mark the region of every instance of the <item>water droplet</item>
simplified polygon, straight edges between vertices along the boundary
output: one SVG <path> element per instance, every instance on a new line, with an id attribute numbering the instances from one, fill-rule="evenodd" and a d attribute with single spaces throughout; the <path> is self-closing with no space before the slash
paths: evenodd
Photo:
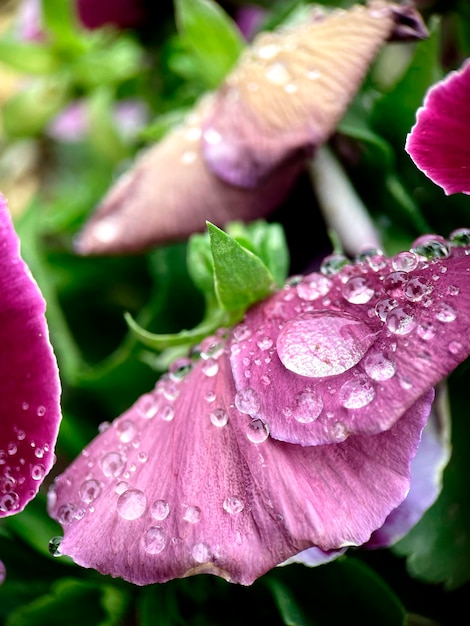
<path id="1" fill-rule="evenodd" d="M 133 421 L 129 420 L 124 420 L 116 423 L 116 429 L 117 435 L 121 442 L 126 443 L 130 442 L 135 437 L 137 430 L 135 425 Z"/>
<path id="2" fill-rule="evenodd" d="M 4 582 L 6 578 L 6 568 L 3 562 L 3 561 L 0 560 L 0 584 L 1 586 Z"/>
<path id="3" fill-rule="evenodd" d="M 76 507 L 71 503 L 65 503 L 58 508 L 57 515 L 57 519 L 59 523 L 63 525 L 66 524 L 70 524 L 74 520 L 75 516 Z"/>
<path id="4" fill-rule="evenodd" d="M 146 419 L 151 419 L 157 414 L 159 406 L 159 402 L 151 393 L 142 395 L 136 403 L 136 407 L 140 416 Z"/>
<path id="5" fill-rule="evenodd" d="M 396 372 L 396 364 L 389 359 L 381 352 L 375 352 L 368 355 L 365 360 L 364 365 L 365 370 L 369 377 L 376 381 L 383 381 L 388 380 L 394 376 Z"/>
<path id="6" fill-rule="evenodd" d="M 422 277 L 416 276 L 407 281 L 403 288 L 403 292 L 405 296 L 409 301 L 413 302 L 417 302 L 422 300 L 426 296 L 430 294 L 433 290 L 433 285 L 428 281 Z"/>
<path id="7" fill-rule="evenodd" d="M 206 544 L 201 542 L 194 545 L 191 552 L 192 556 L 196 562 L 201 563 L 199 564 L 205 563 L 209 561 L 211 557 L 211 553 L 210 549 Z"/>
<path id="8" fill-rule="evenodd" d="M 319 417 L 323 409 L 323 402 L 321 397 L 317 392 L 307 390 L 297 394 L 294 406 L 290 407 L 292 416 L 300 423 L 310 423 Z"/>
<path id="9" fill-rule="evenodd" d="M 37 416 L 40 417 L 44 416 L 46 412 L 46 408 L 42 405 L 39 405 L 37 409 Z"/>
<path id="10" fill-rule="evenodd" d="M 314 80 L 318 79 L 321 75 L 321 74 L 318 70 L 314 69 L 313 70 L 309 70 L 306 74 L 306 77 L 310 80 Z"/>
<path id="11" fill-rule="evenodd" d="M 277 349 L 280 360 L 287 369 L 299 375 L 316 378 L 341 374 L 356 365 L 362 358 L 375 340 L 375 334 L 362 320 L 345 313 L 330 311 L 317 311 L 304 314 L 286 323 L 279 335 L 277 341 Z"/>
<path id="12" fill-rule="evenodd" d="M 44 478 L 46 473 L 45 468 L 44 466 L 40 464 L 36 464 L 31 467 L 31 478 L 36 481 L 40 481 Z"/>
<path id="13" fill-rule="evenodd" d="M 114 490 L 116 494 L 120 495 L 126 491 L 128 488 L 129 490 L 129 483 L 128 483 L 125 481 L 119 481 L 116 485 Z"/>
<path id="14" fill-rule="evenodd" d="M 140 463 L 144 463 L 147 462 L 148 458 L 148 454 L 146 452 L 142 451 L 138 453 L 137 458 Z"/>
<path id="15" fill-rule="evenodd" d="M 36 448 L 34 453 L 36 457 L 40 459 L 44 457 L 45 450 L 43 448 L 39 447 L 37 448 Z"/>
<path id="16" fill-rule="evenodd" d="M 211 377 L 215 376 L 218 372 L 219 368 L 217 361 L 214 359 L 210 358 L 203 362 L 201 368 L 202 371 L 206 376 Z"/>
<path id="17" fill-rule="evenodd" d="M 269 435 L 269 431 L 268 427 L 266 423 L 259 419 L 255 419 L 250 422 L 247 427 L 247 436 L 250 441 L 257 444 L 262 443 L 266 441 Z"/>
<path id="18" fill-rule="evenodd" d="M 412 272 L 418 265 L 418 259 L 417 255 L 412 252 L 406 251 L 397 254 L 392 260 L 392 267 L 397 271 Z"/>
<path id="19" fill-rule="evenodd" d="M 273 63 L 266 68 L 265 76 L 268 81 L 272 84 L 278 86 L 283 86 L 290 82 L 291 77 L 289 72 L 286 67 L 283 63 Z"/>
<path id="20" fill-rule="evenodd" d="M 435 312 L 435 316 L 437 320 L 444 323 L 448 323 L 452 322 L 457 318 L 457 314 L 454 308 L 446 303 L 442 302 L 437 305 Z"/>
<path id="21" fill-rule="evenodd" d="M 333 282 L 326 276 L 320 273 L 312 273 L 304 278 L 296 287 L 298 295 L 300 298 L 306 301 L 312 301 L 329 293 Z"/>
<path id="22" fill-rule="evenodd" d="M 257 344 L 260 350 L 265 351 L 270 349 L 273 345 L 273 340 L 268 336 L 264 336 L 258 340 Z"/>
<path id="23" fill-rule="evenodd" d="M 200 521 L 201 515 L 201 511 L 199 507 L 195 506 L 187 506 L 187 507 L 183 515 L 183 519 L 188 522 L 194 524 L 198 523 Z"/>
<path id="24" fill-rule="evenodd" d="M 13 491 L 10 491 L 2 496 L 0 499 L 0 512 L 11 512 L 16 510 L 20 507 L 19 497 L 17 493 Z"/>
<path id="25" fill-rule="evenodd" d="M 161 409 L 159 415 L 161 419 L 168 422 L 173 420 L 175 416 L 175 413 L 173 407 L 169 404 L 165 404 Z"/>
<path id="26" fill-rule="evenodd" d="M 55 536 L 50 539 L 48 546 L 48 550 L 52 557 L 59 557 L 61 556 L 60 547 L 63 537 L 59 536 Z"/>
<path id="27" fill-rule="evenodd" d="M 463 228 L 454 230 L 450 235 L 449 239 L 453 246 L 460 246 L 465 247 L 470 245 L 470 229 Z"/>
<path id="28" fill-rule="evenodd" d="M 374 289 L 370 285 L 366 278 L 359 276 L 353 276 L 342 286 L 342 295 L 347 302 L 354 304 L 365 304 L 371 300 L 375 293 Z"/>
<path id="29" fill-rule="evenodd" d="M 403 297 L 403 290 L 404 286 L 408 281 L 410 277 L 408 273 L 403 271 L 397 271 L 389 274 L 384 278 L 383 285 L 384 290 L 391 296 L 394 298 L 398 298 Z"/>
<path id="30" fill-rule="evenodd" d="M 460 288 L 454 285 L 449 285 L 447 289 L 447 294 L 451 296 L 455 296 L 459 295 L 460 291 Z"/>
<path id="31" fill-rule="evenodd" d="M 406 335 L 413 331 L 416 326 L 416 321 L 412 309 L 407 305 L 394 308 L 394 309 L 389 312 L 386 318 L 386 326 L 390 332 L 399 335 Z"/>
<path id="32" fill-rule="evenodd" d="M 95 479 L 89 479 L 82 483 L 79 489 L 79 494 L 81 498 L 85 503 L 89 503 L 95 500 L 99 497 L 102 491 L 102 486 L 100 482 Z"/>
<path id="33" fill-rule="evenodd" d="M 321 265 L 320 270 L 322 274 L 327 275 L 334 275 L 338 273 L 344 267 L 351 263 L 345 256 L 337 254 L 333 254 L 325 257 Z"/>
<path id="34" fill-rule="evenodd" d="M 204 397 L 207 402 L 210 403 L 214 402 L 216 399 L 216 394 L 212 391 L 207 391 Z"/>
<path id="35" fill-rule="evenodd" d="M 242 413 L 251 415 L 255 415 L 259 412 L 260 408 L 260 399 L 257 392 L 253 388 L 249 387 L 248 388 L 238 391 L 235 396 L 235 405 L 238 410 Z"/>
<path id="36" fill-rule="evenodd" d="M 154 519 L 161 521 L 167 518 L 169 514 L 170 510 L 169 503 L 164 500 L 160 499 L 154 502 L 151 507 L 151 514 Z"/>
<path id="37" fill-rule="evenodd" d="M 125 463 L 125 459 L 120 453 L 114 452 L 110 452 L 105 455 L 100 461 L 100 466 L 103 472 L 106 477 L 116 477 L 120 475 L 124 469 Z"/>
<path id="38" fill-rule="evenodd" d="M 29 409 L 29 403 L 27 402 L 23 402 L 21 406 L 22 410 L 26 411 L 27 410 Z"/>
<path id="39" fill-rule="evenodd" d="M 18 447 L 17 449 L 17 444 L 13 442 L 10 442 L 7 446 L 7 450 L 8 454 L 12 456 L 16 454 Z"/>
<path id="40" fill-rule="evenodd" d="M 140 518 L 145 512 L 147 504 L 147 499 L 145 495 L 142 491 L 135 489 L 128 489 L 119 496 L 116 507 L 119 514 L 122 518 L 131 521 Z"/>
<path id="41" fill-rule="evenodd" d="M 431 235 L 424 235 L 415 241 L 412 246 L 411 251 L 427 259 L 439 259 L 448 258 L 450 254 L 450 249 L 445 239 L 439 236 Z"/>
<path id="42" fill-rule="evenodd" d="M 223 508 L 227 513 L 232 514 L 237 514 L 243 511 L 244 507 L 244 503 L 238 498 L 234 496 L 230 496 L 224 499 Z"/>
<path id="43" fill-rule="evenodd" d="M 185 151 L 184 151 L 181 157 L 181 163 L 187 165 L 191 164 L 196 161 L 197 157 L 197 152 L 196 152 L 192 150 L 187 150 Z"/>
<path id="44" fill-rule="evenodd" d="M 167 542 L 167 535 L 165 530 L 158 526 L 151 527 L 144 533 L 142 541 L 144 550 L 149 554 L 158 554 L 162 552 L 166 546 Z"/>
<path id="45" fill-rule="evenodd" d="M 359 409 L 366 406 L 372 402 L 375 396 L 375 390 L 369 379 L 364 376 L 360 376 L 344 383 L 340 390 L 340 402 L 345 408 L 352 409 Z"/>
<path id="46" fill-rule="evenodd" d="M 348 436 L 348 431 L 346 427 L 342 422 L 338 421 L 330 426 L 329 429 L 330 436 L 332 436 L 337 442 L 341 442 L 346 440 Z"/>
<path id="47" fill-rule="evenodd" d="M 169 370 L 169 375 L 172 380 L 177 382 L 183 379 L 191 370 L 193 366 L 193 360 L 186 358 L 178 359 L 171 364 Z"/>
<path id="48" fill-rule="evenodd" d="M 247 340 L 251 335 L 251 330 L 248 326 L 247 324 L 241 323 L 236 326 L 233 330 L 233 336 L 236 341 L 241 342 Z"/>
<path id="49" fill-rule="evenodd" d="M 25 431 L 21 429 L 20 428 L 17 432 L 17 439 L 18 441 L 22 441 L 25 439 L 26 435 Z"/>
<path id="50" fill-rule="evenodd" d="M 261 46 L 257 49 L 257 53 L 259 58 L 265 60 L 270 60 L 276 56 L 280 51 L 281 49 L 279 45 L 275 43 L 268 43 Z"/>
<path id="51" fill-rule="evenodd" d="M 463 346 L 460 342 L 456 341 L 453 341 L 449 343 L 448 348 L 449 352 L 454 355 L 456 355 L 462 352 L 463 348 Z"/>
<path id="52" fill-rule="evenodd" d="M 210 413 L 210 418 L 211 422 L 214 426 L 221 427 L 225 426 L 228 421 L 228 415 L 226 411 L 222 408 L 218 408 Z"/>

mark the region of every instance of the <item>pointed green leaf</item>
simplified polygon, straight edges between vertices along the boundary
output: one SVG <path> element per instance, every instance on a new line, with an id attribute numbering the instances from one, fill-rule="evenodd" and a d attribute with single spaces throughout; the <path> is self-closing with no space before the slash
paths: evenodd
<path id="1" fill-rule="evenodd" d="M 0 62 L 15 70 L 28 74 L 37 75 L 46 75 L 51 74 L 57 70 L 59 66 L 59 60 L 50 49 L 43 45 L 34 43 L 21 42 L 2 38 L 0 41 Z"/>
<path id="2" fill-rule="evenodd" d="M 66 51 L 77 52 L 84 51 L 86 48 L 85 40 L 86 36 L 82 37 L 77 16 L 74 8 L 76 4 L 71 0 L 42 0 L 42 18 L 46 31 L 53 36 L 54 41 L 62 46 Z"/>
<path id="3" fill-rule="evenodd" d="M 179 32 L 184 44 L 197 58 L 201 76 L 210 88 L 217 87 L 235 63 L 243 49 L 244 45 L 242 38 L 235 24 L 219 5 L 212 0 L 176 0 L 176 18 Z"/>
<path id="4" fill-rule="evenodd" d="M 226 310 L 232 312 L 244 310 L 252 304 L 268 296 L 275 288 L 273 277 L 267 267 L 258 257 L 227 234 L 209 222 L 208 227 L 214 264 L 215 288 L 220 305 Z"/>

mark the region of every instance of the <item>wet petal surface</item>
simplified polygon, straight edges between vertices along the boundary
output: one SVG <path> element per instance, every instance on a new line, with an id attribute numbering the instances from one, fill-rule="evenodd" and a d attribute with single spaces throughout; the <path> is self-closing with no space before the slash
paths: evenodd
<path id="1" fill-rule="evenodd" d="M 57 366 L 49 340 L 48 331 L 44 314 L 45 302 L 28 268 L 19 256 L 19 241 L 14 231 L 5 201 L 0 198 L 0 385 L 2 398 L 0 421 L 0 517 L 20 512 L 36 494 L 43 480 L 51 468 L 54 460 L 54 449 L 61 415 L 59 402 L 60 388 Z"/>

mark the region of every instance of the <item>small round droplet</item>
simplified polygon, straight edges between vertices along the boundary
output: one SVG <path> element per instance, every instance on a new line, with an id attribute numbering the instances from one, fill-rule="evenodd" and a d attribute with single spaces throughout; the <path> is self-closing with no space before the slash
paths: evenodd
<path id="1" fill-rule="evenodd" d="M 57 519 L 61 525 L 69 524 L 75 519 L 75 515 L 76 507 L 72 503 L 65 503 L 58 508 L 57 515 Z"/>
<path id="2" fill-rule="evenodd" d="M 170 378 L 174 381 L 179 381 L 183 379 L 191 370 L 193 366 L 192 360 L 187 358 L 178 359 L 171 364 L 169 370 L 169 374 Z"/>
<path id="3" fill-rule="evenodd" d="M 63 537 L 59 536 L 55 536 L 50 539 L 48 546 L 48 550 L 52 557 L 58 557 L 62 556 L 60 550 L 60 546 L 63 539 Z"/>
<path id="4" fill-rule="evenodd" d="M 126 443 L 130 442 L 135 437 L 137 430 L 135 425 L 132 420 L 123 420 L 116 423 L 116 429 L 117 435 L 121 442 Z"/>
<path id="5" fill-rule="evenodd" d="M 273 340 L 268 336 L 264 336 L 258 340 L 257 344 L 260 350 L 265 351 L 270 349 L 273 345 Z"/>
<path id="6" fill-rule="evenodd" d="M 169 514 L 170 510 L 169 503 L 164 500 L 160 499 L 154 502 L 151 507 L 151 514 L 154 519 L 161 521 L 167 518 Z"/>
<path id="7" fill-rule="evenodd" d="M 16 443 L 12 442 L 10 442 L 7 446 L 7 450 L 8 454 L 12 456 L 16 454 L 18 448 Z"/>
<path id="8" fill-rule="evenodd" d="M 364 367 L 366 372 L 370 378 L 376 381 L 383 381 L 388 380 L 394 376 L 396 372 L 396 364 L 389 359 L 381 352 L 375 352 L 367 355 L 364 363 Z"/>
<path id="9" fill-rule="evenodd" d="M 389 312 L 398 306 L 397 300 L 390 298 L 386 298 L 377 302 L 375 309 L 376 314 L 381 321 L 385 321 L 387 316 Z"/>
<path id="10" fill-rule="evenodd" d="M 191 552 L 192 556 L 196 562 L 201 564 L 209 561 L 211 557 L 211 552 L 209 547 L 204 543 L 201 542 L 194 545 Z"/>
<path id="11" fill-rule="evenodd" d="M 428 281 L 422 277 L 416 276 L 407 281 L 403 288 L 403 292 L 408 301 L 414 302 L 418 302 L 422 300 L 427 296 L 430 295 L 433 290 L 433 285 Z"/>
<path id="12" fill-rule="evenodd" d="M 310 423 L 319 417 L 323 409 L 323 402 L 321 397 L 317 392 L 307 390 L 296 394 L 295 403 L 291 408 L 292 416 L 299 422 L 305 424 Z"/>
<path id="13" fill-rule="evenodd" d="M 259 412 L 260 408 L 260 399 L 257 392 L 253 388 L 249 387 L 248 388 L 238 391 L 235 396 L 235 405 L 238 410 L 242 413 L 251 415 L 255 415 Z"/>
<path id="14" fill-rule="evenodd" d="M 0 497 L 0 512 L 10 512 L 14 511 L 18 509 L 20 505 L 19 497 L 17 493 L 13 491 L 9 491 L 9 492 Z"/>
<path id="15" fill-rule="evenodd" d="M 417 255 L 412 252 L 408 251 L 404 251 L 397 254 L 392 260 L 392 266 L 395 271 L 399 271 L 410 272 L 414 270 L 418 265 L 418 259 Z"/>
<path id="16" fill-rule="evenodd" d="M 159 408 L 159 402 L 152 394 L 148 393 L 140 397 L 136 404 L 136 407 L 140 416 L 146 419 L 150 419 L 154 417 L 157 413 Z"/>
<path id="17" fill-rule="evenodd" d="M 45 477 L 46 471 L 44 466 L 40 464 L 36 464 L 31 467 L 31 478 L 34 480 L 38 481 L 42 481 Z"/>
<path id="18" fill-rule="evenodd" d="M 236 341 L 241 342 L 247 340 L 251 335 L 251 330 L 248 326 L 247 324 L 241 323 L 240 322 L 233 330 L 233 336 Z"/>
<path id="19" fill-rule="evenodd" d="M 159 415 L 161 419 L 168 422 L 173 420 L 175 416 L 174 408 L 169 404 L 164 404 L 161 408 Z"/>
<path id="20" fill-rule="evenodd" d="M 228 421 L 228 414 L 224 409 L 220 408 L 216 408 L 215 410 L 211 411 L 210 416 L 211 423 L 215 426 L 222 427 L 226 425 Z"/>
<path id="21" fill-rule="evenodd" d="M 326 256 L 323 261 L 320 268 L 321 273 L 328 276 L 330 275 L 334 275 L 340 272 L 341 269 L 350 263 L 350 262 L 345 256 L 337 254 Z"/>
<path id="22" fill-rule="evenodd" d="M 273 63 L 266 68 L 265 76 L 268 81 L 272 84 L 278 86 L 283 86 L 289 83 L 291 77 L 286 67 L 283 63 Z"/>
<path id="23" fill-rule="evenodd" d="M 167 542 L 167 534 L 165 530 L 159 526 L 155 526 L 148 529 L 143 536 L 142 541 L 144 549 L 147 553 L 152 555 L 161 553 L 165 549 Z"/>
<path id="24" fill-rule="evenodd" d="M 269 435 L 269 431 L 268 427 L 266 423 L 259 419 L 255 419 L 250 422 L 247 427 L 247 436 L 249 440 L 253 443 L 258 444 L 262 443 L 266 441 Z"/>
<path id="25" fill-rule="evenodd" d="M 110 452 L 105 455 L 100 461 L 100 465 L 103 473 L 106 477 L 117 477 L 123 472 L 125 464 L 125 460 L 123 456 L 119 453 L 115 452 Z"/>
<path id="26" fill-rule="evenodd" d="M 287 369 L 299 375 L 314 378 L 318 378 L 340 374 L 350 369 L 360 361 L 375 340 L 375 333 L 371 331 L 370 327 L 360 319 L 345 313 L 323 310 L 304 314 L 286 323 L 279 334 L 277 341 L 277 349 L 280 360 Z"/>
<path id="27" fill-rule="evenodd" d="M 238 498 L 234 496 L 230 496 L 224 499 L 223 505 L 223 509 L 228 513 L 232 515 L 237 514 L 243 511 L 244 507 L 244 503 Z"/>
<path id="28" fill-rule="evenodd" d="M 361 376 L 352 380 L 350 380 L 343 384 L 340 390 L 340 402 L 345 408 L 352 409 L 359 409 L 364 407 L 371 403 L 375 396 L 375 391 L 373 386 L 369 380 L 365 377 Z"/>
<path id="29" fill-rule="evenodd" d="M 44 416 L 46 412 L 46 408 L 42 405 L 39 405 L 37 409 L 37 416 L 40 417 Z"/>
<path id="30" fill-rule="evenodd" d="M 212 358 L 209 358 L 202 363 L 201 369 L 204 375 L 208 377 L 212 377 L 216 375 L 218 373 L 219 367 L 219 366 L 216 360 Z"/>
<path id="31" fill-rule="evenodd" d="M 314 273 L 305 277 L 297 286 L 297 293 L 302 300 L 308 301 L 312 301 L 328 294 L 332 285 L 332 281 L 326 276 L 320 273 Z"/>
<path id="32" fill-rule="evenodd" d="M 145 512 L 147 504 L 147 499 L 145 495 L 142 491 L 135 489 L 128 489 L 119 496 L 116 507 L 119 514 L 122 518 L 131 521 L 140 518 Z"/>
<path id="33" fill-rule="evenodd" d="M 434 326 L 429 322 L 424 322 L 417 326 L 417 333 L 419 337 L 425 341 L 429 341 L 433 339 L 436 334 L 436 330 Z"/>
<path id="34" fill-rule="evenodd" d="M 198 523 L 200 521 L 201 515 L 201 511 L 199 507 L 195 506 L 187 506 L 185 511 L 183 515 L 183 519 L 188 522 L 194 524 Z"/>
<path id="35" fill-rule="evenodd" d="M 463 350 L 463 346 L 460 342 L 456 341 L 453 341 L 449 343 L 448 348 L 449 352 L 454 355 L 456 355 L 460 354 Z"/>
<path id="36" fill-rule="evenodd" d="M 359 276 L 353 276 L 342 286 L 342 294 L 344 299 L 348 302 L 354 304 L 365 304 L 371 300 L 375 293 L 374 289 L 370 285 L 366 278 Z"/>
<path id="37" fill-rule="evenodd" d="M 451 306 L 444 302 L 442 302 L 437 305 L 435 312 L 435 318 L 439 321 L 444 323 L 448 323 L 452 322 L 456 319 L 457 315 L 455 309 Z"/>
<path id="38" fill-rule="evenodd" d="M 81 498 L 85 503 L 89 503 L 97 499 L 100 495 L 102 491 L 102 484 L 95 479 L 89 479 L 82 483 L 79 489 L 79 494 Z"/>
<path id="39" fill-rule="evenodd" d="M 397 307 L 389 312 L 386 318 L 386 326 L 391 333 L 398 335 L 406 335 L 413 331 L 417 324 L 411 307 L 406 305 Z"/>

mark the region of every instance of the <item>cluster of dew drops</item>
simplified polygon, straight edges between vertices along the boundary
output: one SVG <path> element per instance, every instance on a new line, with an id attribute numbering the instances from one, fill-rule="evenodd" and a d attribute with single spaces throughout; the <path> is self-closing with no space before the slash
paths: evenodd
<path id="1" fill-rule="evenodd" d="M 306 302 L 328 295 L 332 278 L 338 275 L 342 283 L 342 297 L 352 304 L 366 304 L 377 296 L 364 277 L 354 269 L 366 265 L 368 269 L 382 275 L 385 295 L 376 302 L 373 314 L 381 320 L 392 335 L 403 336 L 415 330 L 425 342 L 433 338 L 435 331 L 430 322 L 418 324 L 404 300 L 410 303 L 431 301 L 432 285 L 412 271 L 431 267 L 433 263 L 450 257 L 457 248 L 464 254 L 470 254 L 470 230 L 460 229 L 453 232 L 447 240 L 435 235 L 427 235 L 416 241 L 409 251 L 398 253 L 390 262 L 379 249 L 367 250 L 352 261 L 337 254 L 326 258 L 317 274 L 290 280 L 285 291 L 287 295 L 294 285 L 299 297 Z M 126 449 L 139 448 L 138 428 L 133 420 L 127 418 L 118 420 L 112 425 L 105 425 L 102 430 L 114 431 L 122 445 L 114 451 L 106 453 L 97 461 L 105 478 L 115 478 L 116 510 L 123 520 L 136 520 L 149 512 L 154 524 L 145 532 L 142 540 L 144 549 L 150 554 L 161 554 L 170 541 L 163 523 L 171 513 L 170 504 L 163 498 L 149 504 L 145 492 L 130 486 L 130 480 L 138 465 L 134 464 L 127 467 Z M 146 420 L 158 417 L 166 422 L 171 422 L 175 416 L 173 403 L 180 393 L 179 385 L 191 370 L 196 361 L 202 361 L 201 370 L 208 378 L 215 377 L 219 369 L 218 358 L 224 353 L 228 331 L 221 328 L 217 333 L 193 349 L 188 357 L 175 361 L 157 384 L 154 392 L 141 396 L 136 405 L 138 415 Z M 83 518 L 87 511 L 94 512 L 94 502 L 102 494 L 103 484 L 91 473 L 79 488 L 79 496 L 83 506 L 66 503 L 61 505 L 55 515 L 63 526 Z M 234 406 L 241 414 L 252 416 L 258 413 L 260 406 L 259 393 L 250 386 L 236 392 Z M 227 411 L 218 405 L 215 392 L 205 391 L 205 400 L 210 408 L 208 417 L 215 428 L 223 428 L 230 420 Z M 394 363 L 385 359 L 377 359 L 369 363 L 369 374 L 373 380 L 384 380 L 395 375 Z M 254 418 L 248 421 L 246 435 L 252 443 L 261 444 L 269 437 L 269 427 L 260 419 Z M 299 401 L 297 418 L 307 424 L 311 419 L 307 413 L 321 411 L 321 405 L 307 393 Z M 242 322 L 231 331 L 232 351 L 249 339 L 252 331 L 247 324 Z M 227 514 L 236 515 L 244 510 L 245 504 L 239 494 L 229 494 L 222 505 Z M 440 302 L 435 314 L 437 322 L 451 323 L 456 317 L 455 311 L 446 302 Z M 182 517 L 186 523 L 197 524 L 201 519 L 201 509 L 191 503 L 183 508 Z M 196 563 L 208 562 L 212 551 L 204 542 L 195 543 L 193 554 Z M 272 337 L 260 335 L 257 330 L 257 345 L 261 352 L 269 355 L 276 345 Z M 50 551 L 55 557 L 60 555 L 60 537 L 54 537 L 50 543 Z M 456 340 L 448 345 L 449 351 L 455 354 L 462 348 Z M 139 451 L 136 456 L 137 462 L 146 463 L 148 453 Z M 356 409 L 357 395 L 352 394 L 351 407 Z M 449 296 L 459 295 L 457 285 Z M 436 264 L 440 271 L 445 270 L 445 264 Z M 267 373 L 263 384 L 269 385 L 270 381 Z M 269 364 L 270 357 L 266 356 L 265 364 Z M 89 460 L 90 470 L 95 461 Z M 347 272 L 348 266 L 355 271 Z"/>

